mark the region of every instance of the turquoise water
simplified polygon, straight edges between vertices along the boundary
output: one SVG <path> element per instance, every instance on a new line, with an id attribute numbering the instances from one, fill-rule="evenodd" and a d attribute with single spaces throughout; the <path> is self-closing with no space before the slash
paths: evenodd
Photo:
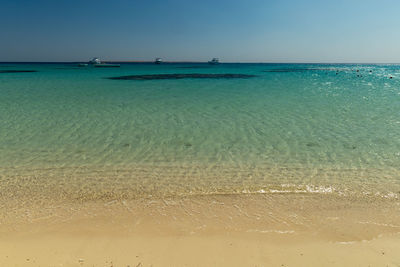
<path id="1" fill-rule="evenodd" d="M 0 184 L 5 191 L 21 187 L 21 180 L 30 191 L 35 186 L 47 188 L 56 192 L 59 188 L 72 193 L 79 189 L 81 194 L 105 191 L 123 195 L 192 194 L 243 192 L 356 192 L 397 197 L 400 185 L 400 65 L 243 64 L 222 64 L 215 66 L 204 64 L 122 64 L 120 68 L 78 68 L 73 64 L 26 64 L 0 63 L 0 70 L 37 70 L 31 73 L 0 73 Z M 237 79 L 192 79 L 139 81 L 106 79 L 115 76 L 170 73 L 228 73 L 257 75 L 253 78 Z"/>

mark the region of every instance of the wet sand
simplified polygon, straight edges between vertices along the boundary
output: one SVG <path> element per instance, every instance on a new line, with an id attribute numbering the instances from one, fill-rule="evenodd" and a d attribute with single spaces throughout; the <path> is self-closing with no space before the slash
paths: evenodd
<path id="1" fill-rule="evenodd" d="M 25 206 L 13 207 L 11 198 L 7 210 L 1 210 L 0 239 L 0 266 L 274 266 L 400 266 L 400 260 L 400 201 L 377 196 L 362 198 L 339 196 L 331 194 L 254 194 L 220 195 L 161 198 L 119 199 L 107 201 L 89 201 L 73 200 L 50 204 L 25 202 Z"/>

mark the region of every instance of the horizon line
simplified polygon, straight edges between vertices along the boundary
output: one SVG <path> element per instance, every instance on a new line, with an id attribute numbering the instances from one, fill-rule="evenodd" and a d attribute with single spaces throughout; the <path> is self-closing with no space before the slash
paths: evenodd
<path id="1" fill-rule="evenodd" d="M 221 62 L 218 64 L 400 64 L 400 62 L 292 62 L 288 61 L 286 62 L 282 62 L 264 61 L 266 62 L 258 61 L 237 61 L 239 62 L 231 61 L 227 61 L 225 62 Z M 89 61 L 0 61 L 0 64 L 17 63 L 15 64 L 28 63 L 46 63 L 50 64 L 65 63 L 71 64 L 82 63 L 86 63 Z M 154 63 L 154 60 L 105 60 L 101 62 L 110 63 Z M 160 64 L 183 63 L 196 64 L 203 63 L 207 64 L 209 61 L 164 61 Z"/>

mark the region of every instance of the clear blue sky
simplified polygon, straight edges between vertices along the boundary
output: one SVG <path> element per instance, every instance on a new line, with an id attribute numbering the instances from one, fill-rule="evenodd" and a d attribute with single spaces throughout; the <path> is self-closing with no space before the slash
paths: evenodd
<path id="1" fill-rule="evenodd" d="M 200 0 L 49 0 L 0 0 L 0 61 L 83 61 L 95 56 L 105 60 L 152 60 L 156 57 L 161 57 L 165 60 L 192 61 L 204 61 L 217 56 L 224 62 L 400 62 L 400 0 L 332 0 L 328 1 L 306 0 Z"/>

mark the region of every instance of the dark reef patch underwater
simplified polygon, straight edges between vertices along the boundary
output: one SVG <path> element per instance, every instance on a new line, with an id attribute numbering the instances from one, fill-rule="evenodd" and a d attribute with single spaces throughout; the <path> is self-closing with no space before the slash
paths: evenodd
<path id="1" fill-rule="evenodd" d="M 208 78 L 215 79 L 222 79 L 243 78 L 249 78 L 256 77 L 256 75 L 238 74 L 198 74 L 194 73 L 196 74 L 161 74 L 139 75 L 129 75 L 127 76 L 111 77 L 107 79 L 118 80 L 151 80 L 172 79 L 180 79 L 191 78 L 210 79 Z"/>
<path id="2" fill-rule="evenodd" d="M 37 72 L 36 70 L 0 70 L 0 73 L 26 73 Z"/>

